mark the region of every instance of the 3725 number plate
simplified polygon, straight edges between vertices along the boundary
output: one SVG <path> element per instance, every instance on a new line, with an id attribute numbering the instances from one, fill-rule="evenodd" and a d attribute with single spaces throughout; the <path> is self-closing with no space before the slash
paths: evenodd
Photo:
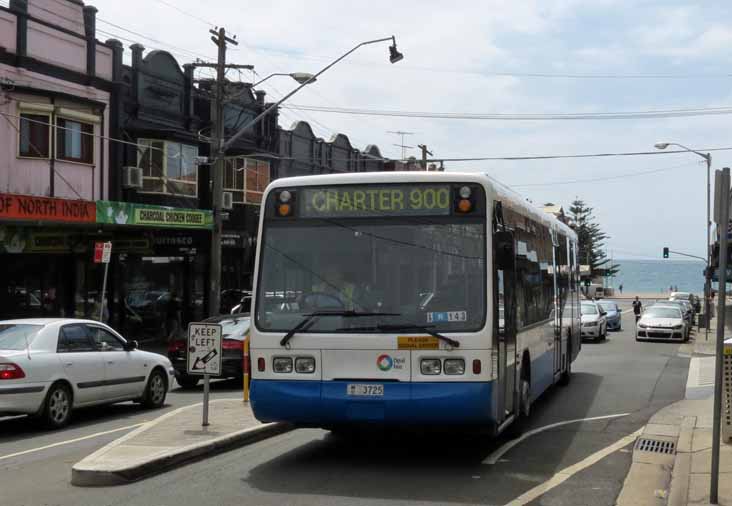
<path id="1" fill-rule="evenodd" d="M 384 395 L 384 384 L 347 384 L 347 394 L 350 396 L 363 396 L 380 397 Z"/>

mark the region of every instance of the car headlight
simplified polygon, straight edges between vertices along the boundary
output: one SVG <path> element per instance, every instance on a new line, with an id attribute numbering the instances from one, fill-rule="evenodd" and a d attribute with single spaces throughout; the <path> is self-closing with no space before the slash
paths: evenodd
<path id="1" fill-rule="evenodd" d="M 587 322 L 582 325 L 585 327 L 594 327 L 598 325 L 598 322 Z"/>
<path id="2" fill-rule="evenodd" d="M 441 373 L 441 359 L 422 359 L 420 365 L 422 375 L 437 375 Z"/>
<path id="3" fill-rule="evenodd" d="M 639 328 L 643 328 L 643 329 L 647 328 L 647 325 L 640 323 L 638 325 Z"/>
<path id="4" fill-rule="evenodd" d="M 276 373 L 291 373 L 293 370 L 293 362 L 292 358 L 288 357 L 275 357 L 273 360 L 273 371 Z"/>
<path id="5" fill-rule="evenodd" d="M 315 359 L 312 357 L 299 357 L 295 359 L 295 369 L 297 373 L 311 374 L 315 372 Z"/>
<path id="6" fill-rule="evenodd" d="M 675 325 L 671 328 L 678 330 L 683 328 L 683 325 L 681 324 L 677 324 L 679 325 Z"/>
<path id="7" fill-rule="evenodd" d="M 465 372 L 465 363 L 464 359 L 446 359 L 444 362 L 444 373 L 447 375 L 463 375 Z"/>

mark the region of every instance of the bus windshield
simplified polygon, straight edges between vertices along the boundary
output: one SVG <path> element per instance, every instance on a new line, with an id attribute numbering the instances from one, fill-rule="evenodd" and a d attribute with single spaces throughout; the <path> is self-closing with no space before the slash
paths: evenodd
<path id="1" fill-rule="evenodd" d="M 379 325 L 422 325 L 439 332 L 456 332 L 477 331 L 484 327 L 486 316 L 485 218 L 481 217 L 449 216 L 416 217 L 393 216 L 386 218 L 330 218 L 265 222 L 260 253 L 260 271 L 255 314 L 257 328 L 263 331 L 287 332 L 307 315 L 317 311 L 353 310 L 357 312 L 388 313 L 394 314 L 352 318 L 338 317 L 318 318 L 302 332 L 342 332 L 377 333 Z"/>

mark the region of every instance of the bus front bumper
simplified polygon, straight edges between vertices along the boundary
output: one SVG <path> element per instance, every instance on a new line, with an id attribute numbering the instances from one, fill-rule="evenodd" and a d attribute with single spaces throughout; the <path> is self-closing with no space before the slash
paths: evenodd
<path id="1" fill-rule="evenodd" d="M 483 425 L 492 423 L 494 419 L 492 411 L 493 382 L 378 382 L 253 380 L 251 387 L 251 404 L 255 417 L 262 422 L 282 421 L 304 426 L 322 427 L 339 424 L 357 424 L 361 423 L 407 425 L 453 424 L 458 425 Z M 367 397 L 348 395 L 348 387 L 350 383 L 384 385 L 383 396 Z"/>

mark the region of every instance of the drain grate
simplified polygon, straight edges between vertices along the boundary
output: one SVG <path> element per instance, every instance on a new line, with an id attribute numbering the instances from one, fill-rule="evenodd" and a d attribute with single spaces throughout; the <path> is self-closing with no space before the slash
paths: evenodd
<path id="1" fill-rule="evenodd" d="M 675 442 L 671 441 L 650 439 L 648 438 L 638 438 L 635 445 L 635 450 L 649 452 L 666 454 L 671 455 L 675 454 Z"/>

